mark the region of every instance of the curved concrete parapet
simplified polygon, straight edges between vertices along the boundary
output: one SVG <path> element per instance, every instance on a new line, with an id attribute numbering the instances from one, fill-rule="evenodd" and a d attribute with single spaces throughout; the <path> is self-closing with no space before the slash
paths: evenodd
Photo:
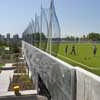
<path id="1" fill-rule="evenodd" d="M 76 85 L 77 89 L 77 97 L 76 95 L 77 99 L 78 100 L 100 100 L 100 77 L 95 75 L 96 74 L 93 74 L 83 69 L 77 67 L 76 70 L 77 79 L 76 77 L 77 81 L 77 87 Z"/>
<path id="2" fill-rule="evenodd" d="M 37 74 L 39 74 L 44 83 L 46 87 L 50 93 L 52 100 L 75 100 L 75 72 L 72 66 L 60 60 L 55 57 L 52 56 L 45 52 L 44 52 L 37 48 L 25 42 L 23 42 L 23 53 L 25 57 L 27 63 L 31 72 L 32 72 L 32 78 L 35 79 L 37 78 Z"/>
<path id="3" fill-rule="evenodd" d="M 47 88 L 50 93 L 52 100 L 100 100 L 100 77 L 89 72 L 81 68 L 75 67 L 72 66 L 52 56 L 45 52 L 44 52 L 37 48 L 25 42 L 23 42 L 23 53 L 28 65 L 30 70 L 32 73 L 32 77 L 36 77 L 33 79 L 36 79 L 38 73 L 41 77 L 41 78 L 45 84 Z"/>

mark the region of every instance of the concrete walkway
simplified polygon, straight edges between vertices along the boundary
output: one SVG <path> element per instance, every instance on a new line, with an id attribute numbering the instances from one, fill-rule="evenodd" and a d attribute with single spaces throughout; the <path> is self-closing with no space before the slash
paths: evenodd
<path id="1" fill-rule="evenodd" d="M 10 79 L 12 79 L 13 78 L 14 70 L 5 70 L 1 72 L 0 75 L 0 96 L 1 96 L 7 92 L 8 92 L 8 88 L 10 83 Z M 12 64 L 10 63 L 6 64 L 5 64 L 4 68 L 8 67 L 12 67 Z"/>
<path id="2" fill-rule="evenodd" d="M 25 91 L 20 91 L 21 95 L 37 95 L 37 90 L 23 90 Z M 15 96 L 14 91 L 8 91 L 10 92 L 3 93 L 2 96 L 14 96 L 14 94 Z"/>

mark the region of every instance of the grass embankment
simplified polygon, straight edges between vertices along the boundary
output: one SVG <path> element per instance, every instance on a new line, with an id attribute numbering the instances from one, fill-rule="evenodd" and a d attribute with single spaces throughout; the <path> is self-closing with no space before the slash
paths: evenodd
<path id="1" fill-rule="evenodd" d="M 57 56 L 62 60 L 74 66 L 78 66 L 83 68 L 98 75 L 100 75 L 100 44 L 96 44 L 97 49 L 97 53 L 95 57 L 93 54 L 93 45 L 95 44 L 91 43 L 74 43 L 75 47 L 76 55 L 71 55 L 71 52 L 73 43 L 61 43 L 60 46 L 59 51 Z M 65 49 L 66 45 L 68 45 L 68 51 L 66 56 Z M 52 44 L 55 45 L 56 47 L 56 44 Z"/>

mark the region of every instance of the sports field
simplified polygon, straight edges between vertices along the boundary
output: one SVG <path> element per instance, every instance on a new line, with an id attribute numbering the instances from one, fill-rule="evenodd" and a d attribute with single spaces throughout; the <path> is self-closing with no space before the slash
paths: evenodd
<path id="1" fill-rule="evenodd" d="M 75 66 L 78 66 L 83 68 L 94 73 L 98 75 L 100 75 L 100 44 L 95 44 L 97 49 L 97 52 L 95 56 L 93 54 L 94 44 L 92 43 L 61 43 L 60 46 L 59 51 L 57 57 L 58 55 L 58 58 L 62 59 L 62 60 Z M 76 55 L 71 55 L 71 52 L 73 44 L 75 45 L 75 49 Z M 66 45 L 68 45 L 67 54 L 67 56 L 65 52 Z"/>

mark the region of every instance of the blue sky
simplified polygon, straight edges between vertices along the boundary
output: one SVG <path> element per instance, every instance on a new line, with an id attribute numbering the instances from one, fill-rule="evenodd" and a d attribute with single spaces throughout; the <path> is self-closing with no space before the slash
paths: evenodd
<path id="1" fill-rule="evenodd" d="M 60 24 L 63 35 L 64 33 L 69 34 L 73 34 L 77 35 L 78 33 L 76 32 L 100 32 L 100 0 L 55 0 L 55 5 L 56 11 Z M 39 15 L 40 11 L 41 0 L 0 0 L 0 33 L 4 34 L 9 32 L 12 33 L 17 33 L 21 34 L 28 24 L 31 18 L 34 18 L 34 14 L 37 12 Z M 42 0 L 44 8 L 45 6 L 46 8 L 49 4 L 49 1 L 51 0 Z"/>

